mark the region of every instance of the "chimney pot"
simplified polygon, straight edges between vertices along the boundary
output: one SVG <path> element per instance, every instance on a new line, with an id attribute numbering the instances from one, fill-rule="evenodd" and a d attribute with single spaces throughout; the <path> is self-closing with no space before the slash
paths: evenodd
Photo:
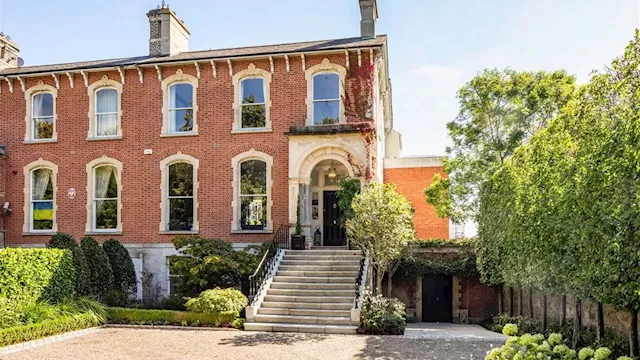
<path id="1" fill-rule="evenodd" d="M 359 0 L 359 4 L 361 13 L 361 37 L 365 39 L 371 39 L 375 38 L 376 34 L 376 21 L 378 17 L 377 0 Z"/>

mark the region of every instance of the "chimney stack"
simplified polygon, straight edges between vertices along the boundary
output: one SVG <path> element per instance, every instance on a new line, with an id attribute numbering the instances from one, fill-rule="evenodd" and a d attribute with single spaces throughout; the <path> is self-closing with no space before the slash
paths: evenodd
<path id="1" fill-rule="evenodd" d="M 359 4 L 361 13 L 361 37 L 364 39 L 371 39 L 375 38 L 376 34 L 376 21 L 378 17 L 377 0 L 359 0 Z"/>
<path id="2" fill-rule="evenodd" d="M 183 21 L 179 19 L 175 13 L 163 1 L 162 6 L 148 12 L 147 15 L 150 25 L 149 56 L 169 56 L 178 54 L 182 52 L 188 51 L 190 33 Z"/>
<path id="3" fill-rule="evenodd" d="M 19 54 L 19 49 L 17 45 L 7 36 L 0 32 L 0 69 L 12 68 L 16 68 L 20 66 L 18 54 Z"/>

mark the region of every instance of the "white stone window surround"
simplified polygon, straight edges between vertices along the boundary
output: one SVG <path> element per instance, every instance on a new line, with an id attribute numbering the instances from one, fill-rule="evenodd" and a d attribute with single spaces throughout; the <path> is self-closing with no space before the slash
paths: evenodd
<path id="1" fill-rule="evenodd" d="M 268 132 L 272 132 L 272 125 L 270 115 L 271 104 L 270 91 L 272 75 L 269 71 L 258 68 L 251 62 L 246 69 L 234 74 L 232 79 L 234 87 L 234 101 L 233 105 L 234 119 L 232 130 L 232 133 L 245 133 Z M 263 78 L 265 105 L 265 127 L 261 128 L 242 128 L 242 80 L 248 79 L 251 78 Z"/>
<path id="2" fill-rule="evenodd" d="M 122 112 L 121 100 L 123 88 L 122 83 L 109 79 L 107 75 L 103 75 L 101 79 L 89 85 L 87 88 L 89 99 L 89 113 L 88 111 L 89 128 L 86 140 L 90 141 L 101 140 L 113 140 L 122 139 L 122 126 L 121 122 Z M 97 92 L 106 89 L 115 89 L 117 92 L 117 135 L 101 136 L 97 136 L 97 116 L 96 112 Z"/>
<path id="3" fill-rule="evenodd" d="M 44 143 L 57 142 L 57 132 L 56 128 L 57 120 L 57 95 L 58 91 L 55 87 L 45 84 L 41 79 L 37 85 L 30 87 L 24 91 L 26 105 L 25 120 L 25 135 L 24 142 L 25 144 L 38 143 Z M 33 135 L 33 97 L 42 93 L 50 93 L 53 98 L 53 131 L 52 138 L 42 139 L 35 139 Z"/>
<path id="4" fill-rule="evenodd" d="M 102 234 L 122 234 L 122 179 L 123 163 L 116 159 L 103 155 L 102 157 L 94 160 L 86 164 L 87 182 L 86 188 L 87 196 L 87 202 L 86 207 L 87 215 L 85 227 L 85 235 Z M 117 207 L 118 209 L 117 224 L 116 229 L 95 229 L 95 222 L 94 199 L 95 169 L 102 166 L 113 166 L 116 170 L 116 176 L 118 191 Z"/>
<path id="5" fill-rule="evenodd" d="M 305 75 L 307 83 L 307 96 L 306 100 L 307 108 L 307 115 L 306 126 L 314 126 L 314 99 L 313 86 L 314 76 L 325 73 L 333 73 L 339 75 L 340 96 L 339 107 L 339 123 L 342 124 L 346 122 L 344 102 L 345 89 L 344 89 L 347 71 L 346 68 L 338 64 L 332 63 L 326 58 L 324 58 L 321 63 L 308 68 L 305 72 Z"/>
<path id="6" fill-rule="evenodd" d="M 199 231 L 198 210 L 199 206 L 197 193 L 198 195 L 199 182 L 198 178 L 199 160 L 192 156 L 178 152 L 179 153 L 167 157 L 160 162 L 161 178 L 161 200 L 160 204 L 161 216 L 161 220 L 159 226 L 159 230 L 160 234 L 197 234 Z M 169 166 L 176 163 L 187 163 L 193 166 L 193 202 L 194 206 L 193 213 L 193 222 L 191 231 L 181 231 L 169 230 L 167 225 L 169 218 L 169 191 L 168 187 L 169 183 Z"/>
<path id="7" fill-rule="evenodd" d="M 272 186 L 273 182 L 272 177 L 273 161 L 273 157 L 267 154 L 251 148 L 250 150 L 239 154 L 232 158 L 231 162 L 233 177 L 232 183 L 233 193 L 232 207 L 233 219 L 231 225 L 231 233 L 273 233 L 272 208 L 273 201 L 272 198 Z M 266 226 L 261 230 L 243 230 L 240 224 L 240 173 L 241 169 L 240 164 L 249 160 L 259 160 L 266 163 L 267 199 L 267 205 Z"/>
<path id="8" fill-rule="evenodd" d="M 178 69 L 175 74 L 163 79 L 161 84 L 163 93 L 163 121 L 161 133 L 160 137 L 189 136 L 193 136 L 198 135 L 198 128 L 197 115 L 198 111 L 197 96 L 197 91 L 199 82 L 197 78 L 191 75 L 184 73 L 182 69 Z M 170 86 L 182 83 L 192 84 L 193 89 L 192 97 L 193 105 L 193 125 L 191 131 L 185 131 L 171 132 L 169 109 L 169 105 L 170 101 L 169 96 L 169 90 Z"/>
<path id="9" fill-rule="evenodd" d="M 39 157 L 39 159 L 24 166 L 23 171 L 24 179 L 25 179 L 23 192 L 24 194 L 24 201 L 23 210 L 24 216 L 23 231 L 23 235 L 50 235 L 57 232 L 57 182 L 58 166 L 51 162 Z M 53 222 L 51 230 L 38 230 L 32 229 L 32 213 L 31 208 L 32 174 L 34 170 L 43 169 L 50 169 L 52 172 L 53 204 Z"/>

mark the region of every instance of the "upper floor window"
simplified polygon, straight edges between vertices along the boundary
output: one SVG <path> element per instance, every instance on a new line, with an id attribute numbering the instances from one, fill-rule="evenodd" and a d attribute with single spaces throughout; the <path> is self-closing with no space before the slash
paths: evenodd
<path id="1" fill-rule="evenodd" d="M 313 117 L 314 125 L 323 124 L 335 124 L 339 122 L 340 118 L 340 82 L 339 75 L 335 73 L 320 73 L 313 76 Z"/>
<path id="2" fill-rule="evenodd" d="M 88 182 L 87 207 L 87 221 L 85 229 L 86 233 L 97 232 L 122 232 L 121 219 L 121 175 L 123 167 L 122 163 L 115 159 L 104 156 L 90 162 L 86 165 L 86 169 Z"/>
<path id="3" fill-rule="evenodd" d="M 122 84 L 117 81 L 109 79 L 107 75 L 103 75 L 101 79 L 89 85 L 87 90 L 90 102 L 89 117 L 89 128 L 87 140 L 103 140 L 120 139 L 122 136 L 121 121 L 121 95 L 123 88 Z"/>
<path id="4" fill-rule="evenodd" d="M 57 166 L 50 162 L 41 158 L 25 166 L 23 170 L 25 180 L 24 189 L 24 218 L 23 233 L 49 233 L 57 231 L 56 218 L 56 186 Z"/>
<path id="5" fill-rule="evenodd" d="M 190 231 L 193 229 L 194 207 L 194 194 L 193 167 L 190 163 L 180 162 L 169 165 L 168 176 L 168 229 L 171 231 Z"/>
<path id="6" fill-rule="evenodd" d="M 164 98 L 163 105 L 163 119 L 162 136 L 197 135 L 198 130 L 197 119 L 198 106 L 197 105 L 197 95 L 198 79 L 191 75 L 186 74 L 179 68 L 175 74 L 165 78 L 162 82 L 163 94 Z"/>
<path id="7" fill-rule="evenodd" d="M 53 101 L 53 96 L 51 93 L 43 92 L 34 95 L 32 101 L 32 118 L 33 140 L 44 139 L 52 139 L 53 137 L 54 120 Z"/>
<path id="8" fill-rule="evenodd" d="M 241 128 L 262 128 L 266 127 L 266 105 L 265 98 L 264 79 L 260 78 L 246 78 L 241 81 Z"/>

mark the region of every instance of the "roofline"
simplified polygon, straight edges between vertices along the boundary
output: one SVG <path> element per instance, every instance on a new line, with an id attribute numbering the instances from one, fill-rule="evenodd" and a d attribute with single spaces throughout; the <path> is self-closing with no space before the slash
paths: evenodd
<path id="1" fill-rule="evenodd" d="M 165 64 L 175 65 L 207 61 L 220 60 L 228 60 L 237 59 L 241 60 L 256 59 L 262 59 L 274 56 L 313 54 L 332 54 L 355 50 L 383 48 L 386 44 L 386 36 L 380 36 L 385 39 L 382 44 L 362 46 L 345 47 L 341 48 L 322 50 L 289 51 L 273 52 L 268 52 L 249 55 L 223 56 L 208 56 L 198 57 L 187 60 L 165 60 L 159 59 L 151 61 L 144 61 L 125 63 L 119 66 L 72 66 L 55 70 L 8 73 L 0 73 L 0 79 L 12 77 L 14 78 L 21 77 L 33 77 L 45 74 L 72 72 L 91 71 L 93 72 L 122 69 L 134 69 L 138 68 L 159 66 Z"/>

